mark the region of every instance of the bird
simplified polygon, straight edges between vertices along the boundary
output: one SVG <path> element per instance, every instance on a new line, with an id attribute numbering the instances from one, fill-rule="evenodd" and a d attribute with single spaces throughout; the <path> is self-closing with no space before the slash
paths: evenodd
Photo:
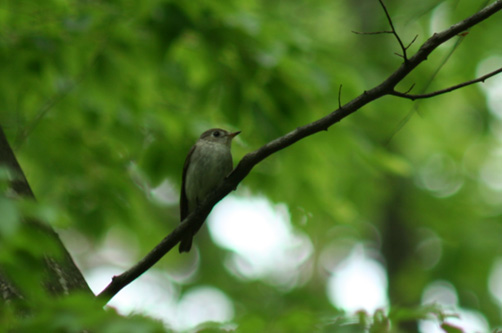
<path id="1" fill-rule="evenodd" d="M 233 162 L 231 152 L 231 143 L 233 138 L 241 132 L 230 132 L 220 128 L 213 128 L 202 133 L 197 141 L 191 148 L 185 160 L 182 176 L 182 181 L 180 197 L 180 219 L 182 221 L 201 204 L 204 199 L 208 196 L 233 169 Z M 190 251 L 193 237 L 199 228 L 189 231 L 189 235 L 184 236 L 180 242 L 179 251 L 181 253 Z"/>

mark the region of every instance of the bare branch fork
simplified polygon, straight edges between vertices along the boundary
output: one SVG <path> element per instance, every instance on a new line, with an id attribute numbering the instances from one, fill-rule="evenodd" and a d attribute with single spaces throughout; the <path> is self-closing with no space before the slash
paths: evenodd
<path id="1" fill-rule="evenodd" d="M 400 82 L 421 63 L 440 45 L 489 17 L 502 9 L 502 0 L 498 0 L 473 15 L 443 31 L 435 34 L 428 39 L 412 57 L 407 58 L 405 52 L 403 58 L 405 59 L 398 69 L 394 72 L 380 84 L 373 88 L 364 92 L 354 99 L 324 117 L 306 125 L 300 127 L 266 144 L 260 148 L 244 156 L 235 168 L 211 195 L 172 232 L 167 236 L 148 254 L 133 267 L 122 274 L 113 277 L 112 282 L 97 296 L 101 302 L 106 303 L 124 287 L 142 274 L 156 263 L 161 257 L 172 249 L 189 229 L 197 228 L 205 220 L 215 204 L 236 188 L 239 183 L 247 176 L 254 166 L 269 156 L 293 144 L 298 141 L 318 132 L 326 130 L 333 125 L 372 101 L 387 95 L 393 95 L 399 97 L 412 99 L 432 97 L 447 92 L 472 84 L 483 81 L 501 72 L 502 68 L 482 77 L 433 93 L 421 95 L 411 95 L 395 91 L 395 86 Z M 401 42 L 403 53 L 406 49 Z M 389 22 L 390 17 L 385 9 Z M 395 31 L 391 25 L 395 35 Z"/>
<path id="2" fill-rule="evenodd" d="M 408 48 L 415 42 L 418 37 L 418 35 L 415 36 L 410 43 L 405 47 L 403 43 L 394 26 L 393 22 L 389 13 L 383 1 L 384 0 L 378 0 L 385 14 L 389 24 L 391 30 L 378 31 L 374 32 L 364 32 L 352 31 L 353 33 L 363 35 L 370 35 L 387 34 L 391 34 L 395 37 L 399 44 L 403 54 L 394 53 L 403 58 L 406 63 L 408 61 L 407 52 Z"/>
<path id="3" fill-rule="evenodd" d="M 400 55 L 404 60 L 405 64 L 406 63 L 408 62 L 407 51 L 406 53 L 407 50 L 412 44 L 415 41 L 416 37 L 412 40 L 409 45 L 405 47 L 395 28 L 389 13 L 383 1 L 384 0 L 379 0 L 379 2 L 383 9 L 387 18 L 389 24 L 391 28 L 391 32 L 395 37 L 399 44 L 402 50 L 402 55 Z"/>

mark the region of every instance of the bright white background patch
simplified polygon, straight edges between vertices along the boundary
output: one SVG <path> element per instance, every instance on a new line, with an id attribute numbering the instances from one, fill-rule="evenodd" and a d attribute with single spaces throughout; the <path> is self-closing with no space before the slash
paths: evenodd
<path id="1" fill-rule="evenodd" d="M 386 294 L 387 290 L 387 278 L 383 267 L 376 261 L 366 256 L 363 245 L 357 245 L 352 251 L 350 255 L 335 268 L 328 282 L 328 296 L 332 304 L 349 312 L 354 312 L 362 309 L 371 314 L 377 309 L 387 306 L 388 302 Z"/>
<path id="2" fill-rule="evenodd" d="M 273 205 L 265 198 L 242 198 L 230 196 L 217 205 L 209 218 L 208 225 L 211 236 L 217 244 L 232 251 L 232 254 L 226 264 L 227 268 L 234 274 L 240 277 L 250 279 L 260 278 L 269 283 L 282 288 L 289 289 L 301 282 L 302 278 L 310 275 L 311 269 L 307 267 L 302 267 L 313 252 L 313 247 L 307 235 L 294 230 L 290 222 L 290 217 L 286 206 L 281 204 Z"/>

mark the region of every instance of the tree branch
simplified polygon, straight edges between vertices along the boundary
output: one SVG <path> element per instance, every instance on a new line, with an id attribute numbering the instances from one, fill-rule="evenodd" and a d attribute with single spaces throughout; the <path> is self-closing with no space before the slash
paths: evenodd
<path id="1" fill-rule="evenodd" d="M 453 91 L 472 84 L 480 82 L 484 82 L 485 80 L 502 72 L 502 67 L 496 70 L 480 77 L 479 78 L 464 82 L 444 89 L 429 93 L 423 94 L 408 94 L 407 92 L 403 93 L 394 90 L 391 94 L 392 95 L 413 100 L 433 97 L 439 95 Z"/>
<path id="2" fill-rule="evenodd" d="M 502 9 L 502 0 L 497 1 L 462 21 L 439 33 L 435 34 L 427 40 L 413 56 L 401 64 L 399 68 L 380 84 L 357 97 L 324 117 L 304 126 L 299 127 L 283 136 L 276 139 L 266 144 L 259 149 L 245 155 L 232 172 L 219 186 L 216 190 L 209 195 L 198 208 L 191 214 L 172 232 L 167 236 L 148 254 L 136 265 L 121 275 L 113 277 L 112 281 L 98 296 L 100 300 L 105 303 L 124 287 L 142 274 L 156 263 L 160 258 L 177 244 L 188 229 L 195 228 L 205 220 L 215 204 L 236 188 L 239 183 L 247 176 L 254 166 L 269 156 L 315 133 L 326 130 L 333 125 L 372 101 L 387 95 L 391 95 L 395 93 L 394 87 L 420 64 L 440 45 L 464 31 L 489 17 Z"/>

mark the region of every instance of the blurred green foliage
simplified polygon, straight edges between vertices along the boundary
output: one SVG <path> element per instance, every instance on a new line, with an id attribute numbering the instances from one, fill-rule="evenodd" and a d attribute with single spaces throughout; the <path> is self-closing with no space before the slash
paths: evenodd
<path id="1" fill-rule="evenodd" d="M 26 1 L 8 0 L 0 3 L 0 100 L 2 104 L 0 120 L 39 202 L 35 206 L 0 197 L 2 265 L 27 265 L 21 253 L 40 253 L 40 243 L 18 237 L 21 216 L 32 214 L 60 229 L 69 230 L 85 240 L 87 250 L 74 254 L 85 272 L 97 264 L 87 258 L 112 232 L 120 234 L 131 247 L 128 263 L 134 263 L 179 223 L 177 201 L 183 160 L 201 131 L 215 126 L 243 130 L 233 148 L 234 160 L 301 125 L 314 121 L 338 107 L 338 87 L 342 104 L 382 81 L 400 65 L 399 46 L 391 35 L 355 35 L 352 31 L 367 32 L 388 30 L 387 20 L 377 1 L 263 1 L 259 0 L 193 1 L 76 1 L 66 0 Z M 460 306 L 481 311 L 492 327 L 502 324 L 499 307 L 488 290 L 488 276 L 496 259 L 502 255 L 501 186 L 493 183 L 500 180 L 500 119 L 488 110 L 486 92 L 478 85 L 433 98 L 413 102 L 392 97 L 378 100 L 324 132 L 305 139 L 260 163 L 243 182 L 240 188 L 288 205 L 294 227 L 308 235 L 314 244 L 312 277 L 288 293 L 261 282 L 237 279 L 222 266 L 227 253 L 200 235 L 197 240 L 201 254 L 198 272 L 190 284 L 210 284 L 224 291 L 237 304 L 235 322 L 241 331 L 305 332 L 315 328 L 321 331 L 360 332 L 366 319 L 377 333 L 399 328 L 399 321 L 417 320 L 438 310 L 415 309 L 427 284 L 437 279 L 451 282 L 458 291 Z M 390 307 L 409 311 L 404 319 L 391 310 L 388 318 L 381 311 L 352 322 L 328 303 L 325 289 L 326 277 L 316 265 L 318 256 L 330 243 L 360 242 L 381 253 L 388 272 Z M 413 92 L 432 91 L 472 79 L 480 74 L 478 67 L 489 58 L 501 64 L 502 44 L 499 40 L 502 21 L 496 16 L 474 27 L 443 66 L 456 41 L 445 44 L 398 86 L 404 91 L 414 84 Z M 40 298 L 40 312 L 19 326 L 26 333 L 50 323 L 52 331 L 77 332 L 81 328 L 99 327 L 100 332 L 161 332 L 159 323 L 133 316 L 121 318 L 111 311 L 97 311 L 90 300 L 75 295 L 64 299 Z M 405 44 L 419 36 L 409 50 L 411 55 L 433 32 L 449 26 L 481 9 L 481 2 L 427 0 L 414 3 L 390 0 L 385 3 Z M 171 273 L 188 268 L 190 259 L 171 252 L 154 269 Z M 432 234 L 440 241 L 441 256 L 437 262 L 427 266 L 427 253 L 421 252 Z M 168 200 L 157 200 L 151 191 L 167 179 L 173 188 Z M 1 321 L 14 320 L 8 309 L 0 313 Z M 411 113 L 411 118 L 400 128 L 401 121 Z M 445 331 L 455 331 L 445 323 Z"/>

